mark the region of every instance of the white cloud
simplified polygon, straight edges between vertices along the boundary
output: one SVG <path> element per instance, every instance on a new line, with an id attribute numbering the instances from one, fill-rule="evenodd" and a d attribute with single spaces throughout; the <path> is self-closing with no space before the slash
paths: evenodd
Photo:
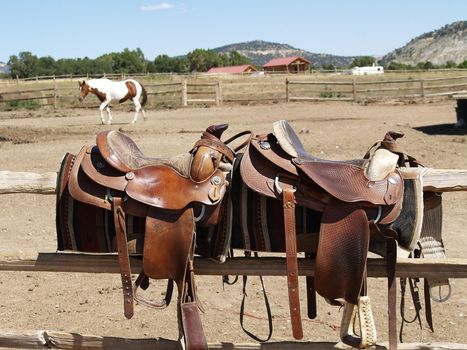
<path id="1" fill-rule="evenodd" d="M 153 11 L 159 11 L 168 9 L 175 8 L 175 5 L 164 2 L 161 3 L 153 5 L 145 5 L 140 7 L 141 10 L 150 12 Z"/>

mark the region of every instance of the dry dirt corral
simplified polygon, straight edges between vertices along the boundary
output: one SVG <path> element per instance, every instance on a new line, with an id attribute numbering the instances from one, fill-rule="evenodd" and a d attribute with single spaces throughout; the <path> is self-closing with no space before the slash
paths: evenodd
<path id="1" fill-rule="evenodd" d="M 127 124 L 134 115 L 127 110 L 114 113 L 114 126 L 101 126 L 97 110 L 47 110 L 6 112 L 0 113 L 0 170 L 44 172 L 57 170 L 64 152 L 78 152 L 82 145 L 93 143 L 96 132 L 110 128 L 122 130 L 132 136 L 147 155 L 168 156 L 187 151 L 207 126 L 214 123 L 230 122 L 229 136 L 246 128 L 259 132 L 269 131 L 273 120 L 288 119 L 300 135 L 308 151 L 324 158 L 347 159 L 362 156 L 370 146 L 389 130 L 398 130 L 406 133 L 402 143 L 410 153 L 430 167 L 467 169 L 467 136 L 465 132 L 452 132 L 452 125 L 455 121 L 454 101 L 422 104 L 394 104 L 362 105 L 348 103 L 286 104 L 149 111 L 147 121 L 133 125 Z M 0 328 L 10 330 L 33 330 L 46 329 L 97 335 L 139 338 L 159 337 L 173 339 L 177 337 L 176 315 L 174 303 L 165 311 L 153 311 L 137 305 L 133 320 L 127 320 L 123 317 L 120 278 L 117 274 L 93 274 L 2 272 L 0 276 Z M 11 257 L 33 258 L 37 252 L 52 252 L 56 249 L 54 203 L 54 196 L 16 194 L 3 196 L 0 205 L 0 259 L 5 260 Z M 240 284 L 223 288 L 221 277 L 197 277 L 200 296 L 206 310 L 202 318 L 208 342 L 251 342 L 238 325 L 241 294 Z M 467 280 L 452 279 L 453 294 L 448 302 L 433 305 L 435 333 L 430 333 L 425 326 L 421 332 L 416 322 L 406 327 L 404 339 L 409 342 L 448 342 L 467 343 Z M 448 257 L 465 257 L 467 230 L 467 192 L 444 193 L 444 237 Z M 285 278 L 266 278 L 266 289 L 269 295 L 274 316 L 274 341 L 291 340 Z M 305 340 L 337 342 L 341 314 L 337 307 L 328 307 L 320 297 L 317 320 L 304 320 Z M 370 290 L 380 341 L 387 341 L 386 279 L 370 279 Z M 248 313 L 257 317 L 247 317 L 248 326 L 260 334 L 267 334 L 267 327 L 259 284 L 256 278 L 250 278 Z M 155 295 L 162 292 L 160 284 L 155 287 Z M 405 311 L 412 315 L 413 307 Z"/>

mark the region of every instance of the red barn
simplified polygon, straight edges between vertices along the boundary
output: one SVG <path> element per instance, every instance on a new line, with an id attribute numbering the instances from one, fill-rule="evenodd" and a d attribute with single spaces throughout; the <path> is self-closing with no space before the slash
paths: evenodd
<path id="1" fill-rule="evenodd" d="M 216 67 L 214 67 L 210 68 L 207 73 L 220 73 L 235 74 L 239 74 L 255 72 L 257 71 L 253 66 L 249 65 L 239 65 L 237 66 Z"/>
<path id="2" fill-rule="evenodd" d="M 271 60 L 263 66 L 265 72 L 283 72 L 294 73 L 303 72 L 309 70 L 311 62 L 302 57 L 296 56 L 294 57 L 276 58 Z"/>

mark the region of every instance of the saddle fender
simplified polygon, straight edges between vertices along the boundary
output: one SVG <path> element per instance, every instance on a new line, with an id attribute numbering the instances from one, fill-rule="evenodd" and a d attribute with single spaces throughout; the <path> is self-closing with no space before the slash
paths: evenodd
<path id="1" fill-rule="evenodd" d="M 357 203 L 346 203 L 334 198 L 327 205 L 322 216 L 316 260 L 315 283 L 316 291 L 324 298 L 337 301 L 342 304 L 346 302 L 353 304 L 358 304 L 359 294 L 362 286 L 370 238 L 370 230 L 367 216 L 364 209 Z"/>
<path id="2" fill-rule="evenodd" d="M 146 233 L 143 254 L 143 268 L 146 275 L 151 278 L 158 279 L 173 279 L 177 284 L 179 288 L 183 288 L 183 280 L 188 259 L 195 231 L 195 225 L 193 211 L 191 208 L 182 212 L 176 211 L 165 211 L 150 207 L 146 218 L 145 229 Z"/>

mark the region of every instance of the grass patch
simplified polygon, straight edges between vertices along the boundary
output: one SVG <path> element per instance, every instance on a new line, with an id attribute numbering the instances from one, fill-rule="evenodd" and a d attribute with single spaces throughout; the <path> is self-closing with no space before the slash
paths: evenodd
<path id="1" fill-rule="evenodd" d="M 20 109 L 32 110 L 36 110 L 40 107 L 39 103 L 35 100 L 24 100 L 22 101 L 10 101 L 5 104 L 4 111 L 12 111 Z"/>

